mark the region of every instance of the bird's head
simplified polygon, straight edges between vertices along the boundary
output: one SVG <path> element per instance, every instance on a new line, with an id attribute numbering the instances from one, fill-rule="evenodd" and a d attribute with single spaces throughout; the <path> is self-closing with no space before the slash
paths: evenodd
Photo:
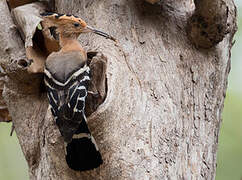
<path id="1" fill-rule="evenodd" d="M 85 21 L 78 17 L 73 15 L 62 14 L 52 13 L 47 12 L 41 14 L 44 19 L 45 20 L 52 26 L 56 27 L 58 32 L 59 33 L 65 36 L 69 37 L 74 36 L 78 37 L 81 33 L 86 33 L 91 32 L 102 36 L 112 40 L 116 42 L 115 38 L 114 38 L 106 33 L 105 33 L 87 25 L 87 24 Z"/>

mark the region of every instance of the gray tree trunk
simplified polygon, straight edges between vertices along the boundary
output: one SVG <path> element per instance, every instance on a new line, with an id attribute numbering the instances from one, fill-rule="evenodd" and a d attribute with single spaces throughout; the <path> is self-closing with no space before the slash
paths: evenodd
<path id="1" fill-rule="evenodd" d="M 55 0 L 55 7 L 57 12 L 77 15 L 83 18 L 89 25 L 108 33 L 117 38 L 118 44 L 92 34 L 81 35 L 80 41 L 86 49 L 101 52 L 107 59 L 107 92 L 106 99 L 88 119 L 88 123 L 99 147 L 105 163 L 96 170 L 81 173 L 73 171 L 66 166 L 63 141 L 49 111 L 46 96 L 36 92 L 35 82 L 30 83 L 27 73 L 14 69 L 6 68 L 9 73 L 4 88 L 4 98 L 15 126 L 16 133 L 29 166 L 30 179 L 50 179 L 54 180 L 63 179 L 67 180 L 72 179 L 101 179 L 105 180 L 118 179 L 146 180 L 151 179 L 161 180 L 192 179 L 214 179 L 216 168 L 216 156 L 218 144 L 218 138 L 230 64 L 230 56 L 233 36 L 236 30 L 236 10 L 232 0 L 208 0 L 192 1 L 182 0 L 178 1 L 166 0 L 162 1 L 122 0 L 85 0 L 79 1 Z M 24 46 L 21 40 L 17 42 L 18 35 L 5 26 L 8 37 L 0 36 L 0 55 L 1 61 L 8 65 L 20 59 L 16 52 L 24 51 Z M 0 7 L 4 7 L 4 2 L 1 0 Z M 5 48 L 14 47 L 14 51 Z M 10 24 L 12 19 L 7 19 Z M 210 13 L 208 18 L 206 11 Z M 10 42 L 12 38 L 16 42 Z"/>

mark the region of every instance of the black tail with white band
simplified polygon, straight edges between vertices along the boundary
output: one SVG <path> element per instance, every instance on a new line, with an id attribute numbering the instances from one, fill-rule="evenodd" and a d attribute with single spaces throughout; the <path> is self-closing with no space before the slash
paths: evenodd
<path id="1" fill-rule="evenodd" d="M 87 95 L 88 89 L 88 84 L 90 80 L 90 70 L 85 62 L 77 61 L 73 60 L 72 64 L 65 64 L 61 65 L 62 62 L 68 62 L 63 60 L 55 61 L 56 58 L 57 60 L 58 52 L 47 59 L 44 72 L 46 77 L 44 79 L 47 90 L 47 94 L 52 113 L 62 136 L 63 136 L 66 146 L 66 161 L 68 165 L 71 169 L 79 171 L 90 170 L 96 168 L 102 164 L 102 158 L 95 141 L 88 128 L 84 108 L 85 110 L 85 100 Z M 58 75 L 58 71 L 54 67 L 58 63 L 62 68 L 62 73 Z M 78 57 L 70 53 L 70 56 L 67 55 L 66 58 L 71 57 Z M 75 66 L 71 65 L 75 63 Z M 63 56 L 60 58 L 63 59 Z M 71 59 L 69 62 L 71 63 Z"/>

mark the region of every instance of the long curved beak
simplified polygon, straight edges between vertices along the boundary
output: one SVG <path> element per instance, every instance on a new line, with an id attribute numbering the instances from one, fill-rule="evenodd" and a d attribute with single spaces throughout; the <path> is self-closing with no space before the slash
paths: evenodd
<path id="1" fill-rule="evenodd" d="M 84 32 L 92 32 L 99 35 L 104 37 L 108 39 L 110 39 L 116 42 L 116 39 L 108 34 L 98 30 L 92 27 L 88 26 L 86 26 L 86 30 L 88 30 Z"/>

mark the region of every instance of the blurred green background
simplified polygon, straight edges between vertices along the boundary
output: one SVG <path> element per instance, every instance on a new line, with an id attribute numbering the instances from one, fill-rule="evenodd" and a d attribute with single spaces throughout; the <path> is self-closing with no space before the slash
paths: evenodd
<path id="1" fill-rule="evenodd" d="M 236 42 L 232 50 L 232 67 L 231 71 L 229 75 L 229 80 L 228 89 L 225 101 L 225 105 L 223 113 L 223 122 L 222 122 L 219 140 L 219 147 L 218 152 L 217 165 L 216 180 L 240 180 L 242 177 L 242 77 L 241 79 L 242 71 L 242 59 L 240 58 L 242 49 L 242 0 L 234 0 L 238 8 L 238 31 L 235 36 Z M 9 137 L 11 126 L 11 124 L 1 123 L 0 126 L 0 180 L 27 180 L 28 176 L 27 165 L 23 155 L 15 133 L 14 133 L 13 137 Z"/>

